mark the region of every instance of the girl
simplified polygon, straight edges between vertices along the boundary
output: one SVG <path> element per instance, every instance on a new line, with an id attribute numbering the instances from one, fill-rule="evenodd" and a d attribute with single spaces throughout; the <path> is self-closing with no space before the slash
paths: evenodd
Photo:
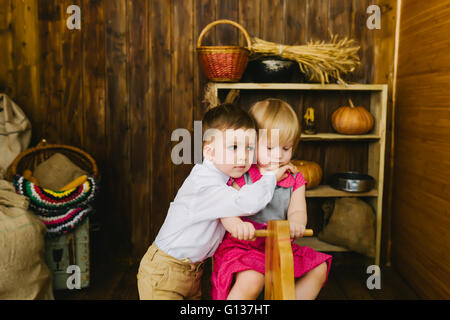
<path id="1" fill-rule="evenodd" d="M 226 185 L 230 177 L 239 178 L 248 170 L 252 162 L 256 137 L 255 123 L 247 113 L 233 104 L 223 104 L 210 110 L 205 114 L 202 124 L 205 131 L 203 149 L 204 163 L 195 165 L 179 190 L 170 207 L 164 223 L 155 240 L 141 260 L 138 273 L 138 288 L 140 299 L 197 299 L 201 298 L 200 281 L 204 260 L 213 255 L 224 235 L 225 231 L 218 218 L 252 214 L 263 208 L 272 198 L 276 182 L 280 180 L 289 166 L 285 166 L 276 170 L 269 169 L 265 170 L 261 179 L 252 186 L 243 187 L 238 191 Z"/>
<path id="2" fill-rule="evenodd" d="M 237 224 L 239 220 L 251 225 L 256 229 L 266 228 L 268 220 L 289 220 L 291 238 L 302 237 L 307 223 L 305 192 L 306 182 L 300 172 L 293 175 L 289 173 L 286 178 L 278 182 L 273 198 L 267 206 L 256 214 L 242 219 L 238 217 L 222 218 L 221 221 L 228 233 L 214 255 L 213 261 L 212 288 L 211 292 L 213 299 L 256 299 L 260 294 L 264 285 L 265 259 L 265 238 L 259 238 L 254 241 L 243 241 L 243 236 L 239 239 L 233 227 Z M 262 171 L 284 165 L 290 162 L 294 150 L 299 141 L 301 129 L 296 114 L 289 104 L 279 99 L 266 99 L 253 105 L 249 113 L 255 119 L 260 134 L 258 139 L 257 154 L 257 165 L 253 164 L 249 170 L 243 177 L 234 180 L 240 188 L 260 181 Z M 332 257 L 309 248 L 294 244 L 291 239 L 292 244 L 294 263 L 295 290 L 297 299 L 315 299 L 327 278 Z M 268 134 L 261 134 L 261 129 L 266 129 Z M 273 133 L 279 133 L 277 139 Z M 253 229 L 250 234 L 255 234 Z"/>

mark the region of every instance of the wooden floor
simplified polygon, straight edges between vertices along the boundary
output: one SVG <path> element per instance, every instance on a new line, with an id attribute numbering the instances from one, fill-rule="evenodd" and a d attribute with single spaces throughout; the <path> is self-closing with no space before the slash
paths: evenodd
<path id="1" fill-rule="evenodd" d="M 333 264 L 326 284 L 318 296 L 318 300 L 375 300 L 420 299 L 395 270 L 386 267 L 381 269 L 381 289 L 369 290 L 366 286 L 367 278 L 371 275 L 366 273 L 367 266 L 371 264 L 367 259 L 348 253 L 334 253 L 333 258 Z M 139 265 L 123 262 L 97 267 L 93 266 L 91 274 L 91 284 L 88 289 L 56 291 L 54 297 L 58 300 L 82 300 L 86 299 L 93 300 L 133 300 L 138 299 L 138 294 L 136 282 L 136 276 Z M 210 299 L 209 293 L 211 268 L 207 266 L 203 279 L 203 299 Z"/>

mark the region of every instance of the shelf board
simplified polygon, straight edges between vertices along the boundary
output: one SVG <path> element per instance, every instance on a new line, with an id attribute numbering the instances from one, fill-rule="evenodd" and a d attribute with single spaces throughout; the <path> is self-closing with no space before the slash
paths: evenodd
<path id="1" fill-rule="evenodd" d="M 355 192 L 348 192 L 335 189 L 332 187 L 328 185 L 320 185 L 310 190 L 306 190 L 306 197 L 312 198 L 313 197 L 377 197 L 378 193 L 376 189 L 373 189 L 367 192 L 353 193 Z"/>
<path id="2" fill-rule="evenodd" d="M 320 240 L 316 237 L 304 237 L 294 240 L 295 241 L 293 242 L 301 246 L 306 246 L 311 248 L 317 251 L 326 252 L 345 252 L 350 251 L 349 249 L 344 247 L 331 244 Z"/>
<path id="3" fill-rule="evenodd" d="M 387 85 L 373 84 L 351 84 L 347 85 L 335 84 L 325 84 L 299 83 L 215 83 L 216 88 L 221 89 L 242 89 L 253 90 L 257 89 L 276 90 L 331 90 L 358 91 L 383 91 L 383 89 L 387 88 Z"/>
<path id="4" fill-rule="evenodd" d="M 381 138 L 380 135 L 376 134 L 350 135 L 347 135 L 335 133 L 324 133 L 310 134 L 306 134 L 302 133 L 301 136 L 301 140 L 304 141 L 328 140 L 378 140 Z"/>

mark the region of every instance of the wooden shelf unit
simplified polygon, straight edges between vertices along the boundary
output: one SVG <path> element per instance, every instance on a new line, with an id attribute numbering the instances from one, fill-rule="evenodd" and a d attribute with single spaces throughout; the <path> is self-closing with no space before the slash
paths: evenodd
<path id="1" fill-rule="evenodd" d="M 350 251 L 350 250 L 344 247 L 328 243 L 320 240 L 316 237 L 312 237 L 305 237 L 297 239 L 293 242 L 301 246 L 306 246 L 315 249 L 316 251 L 327 252 L 345 252 Z"/>
<path id="2" fill-rule="evenodd" d="M 375 188 L 369 191 L 365 192 L 349 192 L 335 189 L 328 185 L 320 185 L 314 188 L 306 190 L 306 198 L 323 197 L 377 197 L 378 193 Z"/>
<path id="3" fill-rule="evenodd" d="M 319 133 L 312 135 L 301 134 L 301 141 L 309 141 L 309 143 L 316 141 L 335 141 L 352 143 L 352 141 L 363 141 L 368 143 L 368 161 L 367 166 L 368 170 L 367 174 L 375 178 L 376 184 L 372 191 L 361 193 L 353 193 L 337 190 L 327 185 L 321 185 L 306 192 L 306 198 L 349 197 L 363 197 L 371 204 L 375 211 L 376 215 L 376 249 L 375 264 L 380 265 L 382 213 L 383 189 L 386 141 L 386 130 L 388 86 L 384 84 L 353 84 L 349 85 L 331 84 L 285 83 L 214 83 L 215 94 L 219 97 L 219 90 L 226 90 L 234 89 L 245 90 L 262 90 L 269 91 L 273 90 L 314 91 L 344 91 L 348 93 L 353 93 L 364 92 L 370 94 L 370 106 L 367 107 L 375 119 L 373 128 L 371 133 L 363 135 L 344 135 L 336 133 Z M 311 247 L 319 251 L 347 251 L 345 248 L 325 243 L 314 237 L 309 240 L 303 239 L 302 243 L 306 241 Z"/>
<path id="4" fill-rule="evenodd" d="M 374 134 L 354 135 L 346 135 L 334 133 L 326 133 L 310 134 L 306 134 L 302 133 L 301 136 L 301 140 L 304 141 L 321 141 L 344 140 L 377 140 L 381 138 L 378 134 Z"/>
<path id="5" fill-rule="evenodd" d="M 344 90 L 357 91 L 369 91 L 380 92 L 386 89 L 387 91 L 386 85 L 382 84 L 350 84 L 346 85 L 334 84 L 327 84 L 299 83 L 215 83 L 215 87 L 220 90 L 221 89 L 244 89 L 251 90 L 255 89 L 270 90 L 335 90 L 340 91 Z"/>

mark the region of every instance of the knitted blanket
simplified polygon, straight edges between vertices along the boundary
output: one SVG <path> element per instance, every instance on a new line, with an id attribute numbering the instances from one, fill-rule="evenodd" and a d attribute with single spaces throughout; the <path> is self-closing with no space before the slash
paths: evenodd
<path id="1" fill-rule="evenodd" d="M 16 175 L 13 180 L 13 184 L 18 194 L 28 197 L 30 202 L 29 207 L 40 219 L 47 227 L 47 237 L 55 237 L 72 231 L 85 220 L 88 215 L 93 209 L 89 204 L 93 202 L 98 192 L 98 184 L 97 179 L 93 176 L 89 176 L 86 182 L 79 186 L 66 191 L 55 191 L 40 187 L 20 175 Z"/>

